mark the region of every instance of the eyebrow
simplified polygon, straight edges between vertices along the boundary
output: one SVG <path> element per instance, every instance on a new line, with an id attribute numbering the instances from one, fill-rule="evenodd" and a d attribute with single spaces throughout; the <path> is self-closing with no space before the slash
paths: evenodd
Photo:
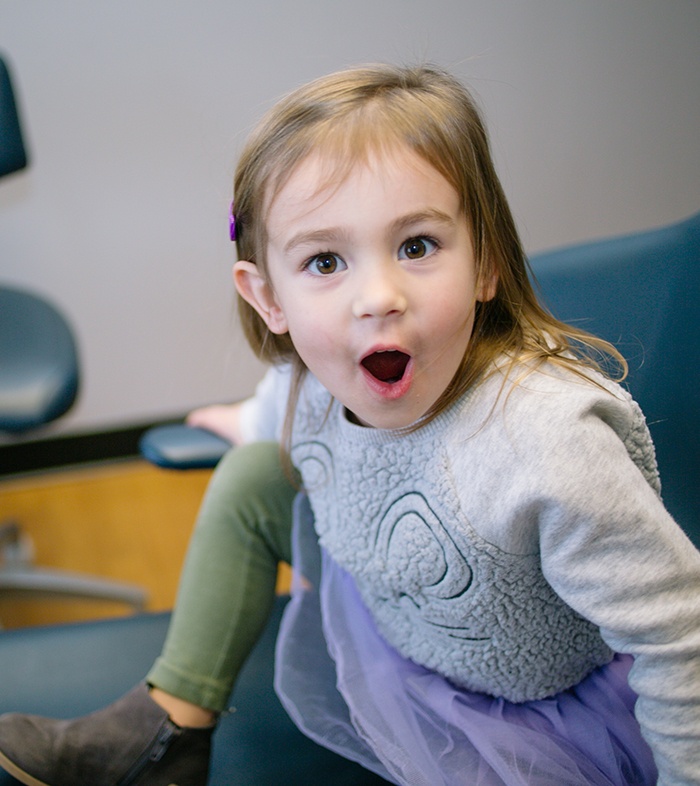
<path id="1" fill-rule="evenodd" d="M 306 232 L 301 232 L 293 236 L 283 247 L 283 252 L 288 253 L 301 246 L 322 244 L 335 243 L 347 237 L 347 233 L 343 229 L 339 228 L 330 227 Z"/>
<path id="2" fill-rule="evenodd" d="M 391 226 L 394 232 L 409 229 L 418 224 L 425 222 L 429 222 L 438 223 L 450 227 L 456 224 L 454 217 L 442 211 L 435 208 L 427 208 L 429 209 L 414 212 L 400 217 L 393 222 Z"/>
<path id="3" fill-rule="evenodd" d="M 440 224 L 450 228 L 456 224 L 454 217 L 438 209 L 429 208 L 429 209 L 413 212 L 399 217 L 391 223 L 390 228 L 391 234 L 406 230 L 424 222 L 431 222 Z M 284 245 L 284 252 L 288 253 L 301 246 L 320 244 L 332 244 L 346 239 L 348 235 L 345 229 L 338 227 L 330 227 L 296 234 Z"/>

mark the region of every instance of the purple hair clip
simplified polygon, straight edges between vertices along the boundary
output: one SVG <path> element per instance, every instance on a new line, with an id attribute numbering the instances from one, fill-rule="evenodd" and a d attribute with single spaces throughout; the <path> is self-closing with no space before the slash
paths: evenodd
<path id="1" fill-rule="evenodd" d="M 229 216 L 229 222 L 230 240 L 236 242 L 237 238 L 236 219 L 234 211 L 234 203 L 232 202 L 230 207 Z"/>

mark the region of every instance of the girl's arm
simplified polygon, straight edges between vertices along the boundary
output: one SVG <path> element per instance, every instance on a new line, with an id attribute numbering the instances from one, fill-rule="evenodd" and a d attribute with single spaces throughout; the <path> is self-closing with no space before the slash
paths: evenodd
<path id="1" fill-rule="evenodd" d="M 567 382 L 555 371 L 530 376 L 502 397 L 503 406 L 490 411 L 488 397 L 470 399 L 471 410 L 481 404 L 487 415 L 479 429 L 471 429 L 455 465 L 457 477 L 468 479 L 459 490 L 464 511 L 484 539 L 510 554 L 539 554 L 544 576 L 558 595 L 577 612 L 598 626 L 609 647 L 635 657 L 629 683 L 639 697 L 635 710 L 644 735 L 653 750 L 663 786 L 700 784 L 700 554 L 664 508 L 659 493 L 653 448 L 641 412 L 623 391 L 611 386 L 609 392 L 579 381 Z"/>
<path id="2" fill-rule="evenodd" d="M 637 462 L 630 460 L 630 446 L 643 447 L 643 441 L 624 444 L 611 424 L 597 412 L 588 412 L 570 432 L 577 439 L 569 445 L 567 461 L 561 465 L 557 500 L 542 508 L 538 527 L 543 570 L 554 590 L 574 609 L 600 627 L 602 636 L 612 649 L 630 654 L 636 659 L 629 676 L 630 685 L 639 697 L 634 712 L 651 747 L 659 770 L 659 783 L 665 786 L 700 783 L 700 555 L 671 518 Z"/>

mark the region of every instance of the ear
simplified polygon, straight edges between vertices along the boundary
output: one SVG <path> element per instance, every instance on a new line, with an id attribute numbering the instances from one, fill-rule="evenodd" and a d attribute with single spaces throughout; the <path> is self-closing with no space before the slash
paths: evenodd
<path id="1" fill-rule="evenodd" d="M 241 297 L 253 307 L 264 321 L 271 332 L 280 335 L 288 332 L 287 321 L 270 285 L 261 273 L 257 265 L 249 261 L 238 260 L 233 267 L 233 277 L 236 288 Z"/>
<path id="2" fill-rule="evenodd" d="M 482 302 L 487 302 L 494 298 L 496 294 L 498 283 L 498 273 L 494 271 L 485 275 L 477 287 L 476 296 L 477 301 Z"/>

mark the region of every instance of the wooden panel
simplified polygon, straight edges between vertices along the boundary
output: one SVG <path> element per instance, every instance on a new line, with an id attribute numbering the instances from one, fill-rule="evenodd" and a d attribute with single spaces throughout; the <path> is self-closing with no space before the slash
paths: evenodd
<path id="1" fill-rule="evenodd" d="M 16 519 L 33 541 L 37 564 L 137 583 L 145 587 L 150 595 L 148 610 L 172 608 L 180 569 L 196 514 L 211 471 L 167 472 L 139 460 L 74 471 L 60 472 L 0 482 L 0 520 Z M 0 602 L 0 622 L 6 627 L 78 620 L 129 613 L 125 606 L 92 601 L 32 599 L 1 597 Z"/>
<path id="2" fill-rule="evenodd" d="M 145 587 L 149 594 L 148 610 L 168 609 L 173 603 L 180 569 L 196 514 L 210 475 L 210 471 L 168 472 L 138 460 L 73 471 L 53 473 L 0 482 L 0 521 L 15 519 L 32 539 L 37 565 L 91 574 L 136 583 Z M 128 609 L 122 605 L 91 601 L 32 599 L 2 597 L 0 601 L 0 621 L 5 627 L 79 620 L 127 613 Z"/>

